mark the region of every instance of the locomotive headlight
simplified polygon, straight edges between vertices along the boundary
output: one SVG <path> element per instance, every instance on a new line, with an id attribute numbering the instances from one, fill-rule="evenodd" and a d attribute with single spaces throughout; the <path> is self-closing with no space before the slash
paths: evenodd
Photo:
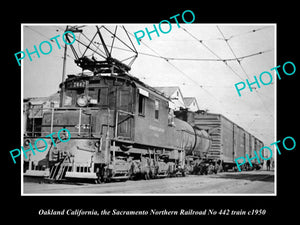
<path id="1" fill-rule="evenodd" d="M 61 140 L 65 140 L 69 139 L 69 137 L 68 133 L 64 132 L 65 133 L 60 133 L 60 138 Z"/>
<path id="2" fill-rule="evenodd" d="M 82 95 L 78 97 L 77 102 L 78 106 L 83 107 L 87 105 L 88 103 L 88 97 L 86 95 Z"/>
<path id="3" fill-rule="evenodd" d="M 27 139 L 24 141 L 24 145 L 27 146 L 29 145 L 30 141 L 31 140 Z"/>

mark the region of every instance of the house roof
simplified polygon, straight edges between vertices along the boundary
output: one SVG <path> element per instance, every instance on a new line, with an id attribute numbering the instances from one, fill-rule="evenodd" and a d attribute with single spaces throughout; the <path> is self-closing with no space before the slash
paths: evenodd
<path id="1" fill-rule="evenodd" d="M 179 90 L 181 89 L 177 86 L 170 86 L 166 87 L 153 87 L 156 89 L 161 92 L 165 95 L 169 97 L 173 95 L 172 94 L 179 89 Z"/>
<path id="2" fill-rule="evenodd" d="M 55 93 L 47 97 L 34 97 L 26 99 L 23 100 L 28 101 L 32 103 L 33 104 L 44 104 L 46 102 L 58 102 L 59 104 L 60 100 L 60 95 L 57 91 L 57 93 Z"/>
<path id="3" fill-rule="evenodd" d="M 184 100 L 184 104 L 187 106 L 189 106 L 195 99 L 196 101 L 195 97 L 184 97 L 183 100 Z"/>

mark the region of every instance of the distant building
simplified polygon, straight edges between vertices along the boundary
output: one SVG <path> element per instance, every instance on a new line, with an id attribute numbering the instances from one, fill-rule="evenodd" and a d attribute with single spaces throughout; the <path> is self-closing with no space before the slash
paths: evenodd
<path id="1" fill-rule="evenodd" d="M 199 110 L 199 107 L 197 101 L 195 97 L 184 97 L 183 101 L 184 100 L 185 107 L 190 111 L 195 112 Z"/>
<path id="2" fill-rule="evenodd" d="M 169 97 L 172 101 L 173 106 L 175 111 L 179 110 L 181 108 L 187 109 L 190 111 L 191 111 L 195 112 L 199 110 L 199 106 L 195 97 L 183 97 L 182 93 L 179 87 L 177 86 L 172 86 L 168 87 L 156 87 L 154 88 L 161 92 L 166 96 Z"/>
<path id="3" fill-rule="evenodd" d="M 32 105 L 42 105 L 44 109 L 45 108 L 53 108 L 51 107 L 57 108 L 59 107 L 60 99 L 60 94 L 58 92 L 46 97 L 35 97 L 24 99 L 23 103 L 30 103 Z"/>
<path id="4" fill-rule="evenodd" d="M 43 117 L 43 112 L 46 110 L 50 110 L 50 108 L 57 108 L 59 107 L 60 99 L 60 95 L 58 92 L 47 97 L 35 97 L 23 99 L 23 131 L 26 135 L 26 132 L 28 128 L 28 120 L 35 120 L 36 125 L 39 121 L 40 123 Z"/>
<path id="5" fill-rule="evenodd" d="M 177 86 L 171 86 L 169 87 L 153 87 L 156 89 L 161 92 L 167 97 L 169 97 L 172 101 L 174 109 L 175 110 L 179 110 L 181 108 L 186 108 L 184 103 L 184 99 L 181 91 L 179 87 Z"/>

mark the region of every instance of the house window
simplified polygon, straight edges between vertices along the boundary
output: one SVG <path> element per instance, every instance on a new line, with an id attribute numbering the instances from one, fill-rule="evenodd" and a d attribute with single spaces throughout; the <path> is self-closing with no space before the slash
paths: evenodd
<path id="1" fill-rule="evenodd" d="M 145 113 L 145 96 L 144 96 L 140 94 L 139 95 L 138 110 L 139 115 L 143 115 L 144 117 Z"/>
<path id="2" fill-rule="evenodd" d="M 157 100 L 155 100 L 155 119 L 159 119 L 159 101 Z"/>

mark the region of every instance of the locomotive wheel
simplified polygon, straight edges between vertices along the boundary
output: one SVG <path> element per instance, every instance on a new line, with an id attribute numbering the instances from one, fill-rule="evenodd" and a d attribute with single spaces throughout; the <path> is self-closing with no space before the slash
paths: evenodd
<path id="1" fill-rule="evenodd" d="M 155 177 L 153 172 L 151 171 L 150 170 L 149 177 L 150 179 L 154 179 Z"/>
<path id="2" fill-rule="evenodd" d="M 97 177 L 97 179 L 95 179 L 95 184 L 101 184 L 102 183 L 101 178 L 102 177 Z"/>
<path id="3" fill-rule="evenodd" d="M 120 144 L 120 149 L 125 152 L 129 150 L 133 147 L 132 145 L 128 145 L 122 144 L 121 146 Z"/>
<path id="4" fill-rule="evenodd" d="M 144 173 L 144 178 L 145 180 L 149 180 L 150 178 L 149 173 L 145 172 L 147 173 Z"/>
<path id="5" fill-rule="evenodd" d="M 111 182 L 111 178 L 107 177 L 105 178 L 104 179 L 104 183 L 110 183 Z"/>
<path id="6" fill-rule="evenodd" d="M 105 168 L 104 170 L 103 179 L 104 183 L 108 183 L 111 182 L 111 177 L 112 173 L 111 169 Z"/>

